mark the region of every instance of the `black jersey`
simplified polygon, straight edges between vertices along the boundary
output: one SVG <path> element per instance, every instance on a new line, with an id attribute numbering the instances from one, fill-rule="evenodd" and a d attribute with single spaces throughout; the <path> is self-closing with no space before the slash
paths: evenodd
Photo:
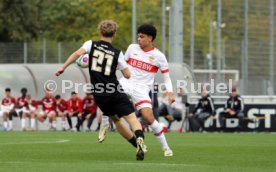
<path id="1" fill-rule="evenodd" d="M 201 97 L 198 102 L 198 103 L 193 112 L 194 113 L 196 113 L 199 109 L 202 112 L 207 112 L 211 114 L 211 115 L 215 115 L 215 110 L 213 100 L 210 96 L 210 95 L 205 96 L 207 97 Z"/>
<path id="2" fill-rule="evenodd" d="M 225 109 L 229 109 L 228 108 L 236 112 L 237 115 L 239 112 L 243 112 L 244 108 L 244 103 L 243 98 L 239 95 L 238 95 L 234 97 L 230 96 L 226 102 L 225 105 Z"/>
<path id="3" fill-rule="evenodd" d="M 118 88 L 121 88 L 117 79 L 116 75 L 116 71 L 118 63 L 118 61 L 121 51 L 113 47 L 109 42 L 101 41 L 92 41 L 91 52 L 90 50 L 89 59 L 89 70 L 91 83 L 93 87 L 92 91 L 94 95 L 101 96 L 106 96 L 111 95 L 118 92 Z"/>

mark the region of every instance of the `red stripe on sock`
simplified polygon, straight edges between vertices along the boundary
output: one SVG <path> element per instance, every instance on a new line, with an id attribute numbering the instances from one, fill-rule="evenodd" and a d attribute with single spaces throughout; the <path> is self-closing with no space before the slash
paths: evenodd
<path id="1" fill-rule="evenodd" d="M 159 136 L 163 133 L 165 133 L 165 128 L 163 127 L 161 131 L 158 133 L 153 134 L 156 136 Z"/>

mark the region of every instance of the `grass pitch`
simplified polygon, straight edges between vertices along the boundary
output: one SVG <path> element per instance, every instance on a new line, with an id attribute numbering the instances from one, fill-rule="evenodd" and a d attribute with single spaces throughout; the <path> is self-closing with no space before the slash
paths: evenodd
<path id="1" fill-rule="evenodd" d="M 120 137 L 118 133 L 108 133 L 107 139 L 102 143 L 97 143 L 97 133 L 45 132 L 0 132 L 0 172 L 75 172 L 98 171 L 122 172 L 127 171 L 136 172 L 173 172 L 177 171 L 182 172 L 235 172 L 239 171 L 246 172 L 269 172 L 276 171 L 276 135 L 268 133 L 246 134 L 220 134 L 216 133 L 200 134 L 187 134 L 171 133 L 165 134 L 174 153 L 174 157 L 164 157 L 159 144 L 155 138 L 151 133 L 146 133 L 146 143 L 149 149 L 144 161 L 136 161 L 135 156 L 135 149 L 127 142 Z"/>

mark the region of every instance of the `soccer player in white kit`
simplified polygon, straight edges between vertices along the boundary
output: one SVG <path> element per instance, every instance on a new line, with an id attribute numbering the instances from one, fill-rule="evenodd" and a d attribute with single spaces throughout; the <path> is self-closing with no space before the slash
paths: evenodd
<path id="1" fill-rule="evenodd" d="M 150 127 L 160 143 L 164 152 L 164 156 L 173 156 L 173 152 L 169 147 L 165 137 L 163 128 L 154 117 L 152 109 L 152 104 L 151 100 L 149 96 L 149 92 L 152 87 L 154 82 L 154 78 L 159 69 L 160 69 L 163 75 L 166 88 L 168 92 L 168 101 L 170 104 L 174 102 L 174 98 L 172 84 L 169 74 L 169 67 L 166 59 L 164 54 L 154 47 L 153 43 L 152 43 L 156 36 L 156 29 L 153 25 L 145 24 L 138 27 L 138 44 L 131 44 L 128 48 L 125 54 L 125 59 L 131 72 L 131 76 L 128 80 L 124 78 L 120 79 L 120 83 L 126 93 L 130 95 L 136 109 L 140 111 L 143 117 Z M 127 139 L 129 132 L 125 130 L 123 133 L 119 131 Z"/>

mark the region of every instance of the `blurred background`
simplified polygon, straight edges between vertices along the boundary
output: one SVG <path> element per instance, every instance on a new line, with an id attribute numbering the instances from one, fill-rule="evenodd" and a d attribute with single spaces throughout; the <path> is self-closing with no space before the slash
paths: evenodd
<path id="1" fill-rule="evenodd" d="M 275 67 L 275 18 L 275 0 L 182 0 L 93 0 L 1 0 L 0 5 L 0 64 L 37 64 L 62 63 L 76 49 L 80 47 L 84 41 L 91 39 L 98 39 L 98 33 L 97 26 L 100 21 L 106 19 L 112 19 L 119 23 L 119 30 L 114 41 L 115 46 L 125 51 L 129 44 L 136 41 L 136 27 L 143 23 L 150 23 L 155 25 L 159 32 L 154 44 L 165 53 L 170 63 L 186 63 L 192 71 L 200 71 L 195 73 L 195 77 L 198 82 L 206 82 L 211 78 L 215 78 L 217 82 L 226 80 L 230 78 L 235 78 L 235 83 L 239 88 L 242 95 L 274 95 L 276 83 L 274 79 Z M 1 71 L 0 78 L 6 77 L 6 73 Z M 182 77 L 183 73 L 178 73 L 178 78 Z M 1 82 L 1 87 L 6 87 L 5 83 Z M 39 74 L 34 71 L 35 75 Z"/>

